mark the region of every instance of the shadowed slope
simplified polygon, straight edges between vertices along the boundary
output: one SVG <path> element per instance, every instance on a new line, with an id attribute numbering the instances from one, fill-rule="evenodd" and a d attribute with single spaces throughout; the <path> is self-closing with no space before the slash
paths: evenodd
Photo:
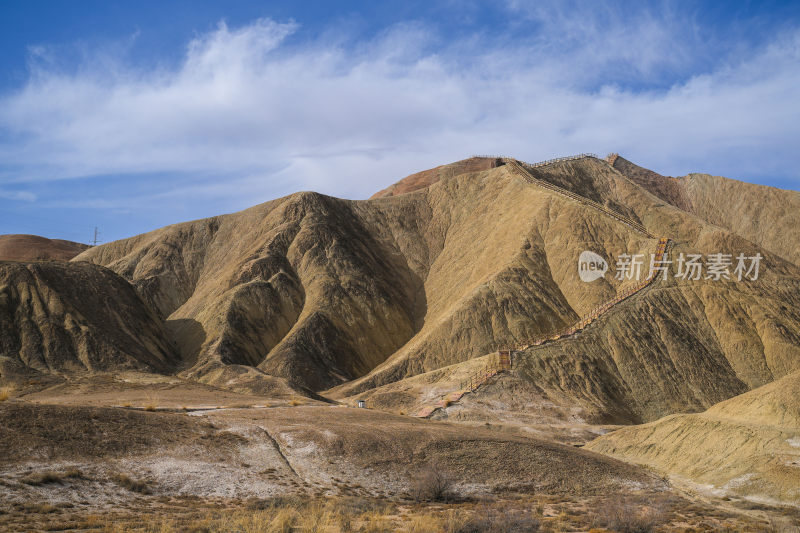
<path id="1" fill-rule="evenodd" d="M 615 154 L 608 156 L 609 163 L 617 170 L 637 184 L 661 199 L 679 208 L 689 212 L 693 211 L 692 203 L 685 190 L 683 183 L 680 178 L 667 177 L 645 168 L 641 167 Z"/>
<path id="2" fill-rule="evenodd" d="M 225 364 L 257 366 L 269 373 L 289 379 L 294 385 L 316 389 L 366 372 L 412 335 L 413 314 L 410 293 L 413 289 L 413 280 L 403 264 L 385 255 L 353 211 L 353 203 L 312 193 L 300 193 L 238 213 L 169 227 L 144 235 L 93 249 L 78 258 L 103 263 L 129 277 L 145 299 L 156 305 L 176 334 L 187 365 L 194 365 L 190 375 L 201 376 Z"/>
<path id="3" fill-rule="evenodd" d="M 0 372 L 4 377 L 32 370 L 53 373 L 88 370 L 140 369 L 161 372 L 172 370 L 177 359 L 174 347 L 169 342 L 160 322 L 126 281 L 108 269 L 87 263 L 32 263 L 0 262 Z"/>

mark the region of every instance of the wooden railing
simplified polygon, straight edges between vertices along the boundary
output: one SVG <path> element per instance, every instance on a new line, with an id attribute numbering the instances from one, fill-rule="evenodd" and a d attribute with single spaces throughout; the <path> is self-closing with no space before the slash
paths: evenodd
<path id="1" fill-rule="evenodd" d="M 459 400 L 466 393 L 474 392 L 494 376 L 512 369 L 512 358 L 515 352 L 542 345 L 577 334 L 613 307 L 640 291 L 652 283 L 660 271 L 651 269 L 646 279 L 627 288 L 619 294 L 588 312 L 576 323 L 559 332 L 540 337 L 529 343 L 513 348 L 500 349 L 495 357 L 485 367 L 461 381 L 459 389 L 441 397 L 438 402 L 424 407 L 417 413 L 417 417 L 427 417 L 437 410 L 446 407 Z M 568 198 L 578 201 L 607 215 L 650 238 L 655 238 L 643 225 L 617 212 L 578 194 L 533 176 L 527 169 L 540 167 L 560 162 L 589 158 L 597 158 L 597 155 L 587 153 L 544 161 L 530 165 L 521 163 L 515 159 L 497 156 L 474 156 L 478 157 L 495 157 L 502 160 L 512 171 L 529 183 L 548 189 Z M 661 264 L 667 251 L 670 241 L 667 237 L 661 237 L 652 260 L 653 264 Z"/>
<path id="2" fill-rule="evenodd" d="M 445 408 L 457 401 L 465 394 L 475 391 L 496 375 L 511 370 L 514 353 L 562 339 L 577 334 L 613 307 L 650 285 L 661 271 L 652 269 L 646 279 L 626 289 L 611 299 L 596 307 L 585 315 L 576 323 L 556 333 L 540 337 L 527 344 L 511 348 L 500 349 L 497 353 L 497 357 L 492 359 L 484 368 L 474 373 L 461 382 L 458 390 L 445 395 L 436 403 L 423 407 L 416 416 L 426 418 L 438 409 Z M 661 264 L 667 251 L 670 241 L 667 237 L 661 237 L 659 241 L 653 259 L 653 264 Z"/>
<path id="3" fill-rule="evenodd" d="M 627 288 L 613 298 L 605 302 L 593 309 L 582 317 L 580 321 L 566 328 L 562 331 L 557 333 L 535 339 L 531 343 L 519 346 L 512 350 L 520 351 L 527 349 L 533 346 L 538 346 L 570 336 L 579 332 L 584 329 L 614 306 L 630 297 L 643 289 L 652 283 L 660 271 L 653 269 L 648 275 L 646 279 Z M 662 237 L 659 240 L 652 262 L 655 264 L 661 264 L 667 251 L 670 240 Z"/>
<path id="4" fill-rule="evenodd" d="M 576 155 L 561 157 L 543 161 L 536 163 L 528 165 L 529 167 L 534 168 L 552 164 L 562 162 L 581 159 L 588 158 L 593 158 L 598 159 L 598 155 L 591 153 L 583 153 Z"/>
<path id="5" fill-rule="evenodd" d="M 585 197 L 544 180 L 539 179 L 533 176 L 519 161 L 509 158 L 504 159 L 507 166 L 515 173 L 529 183 L 542 187 L 579 202 L 595 209 L 613 218 L 650 238 L 655 238 L 643 225 L 621 214 Z M 589 154 L 582 154 L 582 155 L 539 163 L 530 166 L 529 168 L 534 168 L 561 161 L 571 160 L 589 157 L 597 157 Z"/>
<path id="6" fill-rule="evenodd" d="M 460 390 L 473 392 L 492 377 L 502 372 L 511 370 L 511 350 L 500 350 L 496 359 L 492 361 L 484 368 L 474 373 L 465 379 L 461 381 L 459 389 Z"/>
<path id="7" fill-rule="evenodd" d="M 422 407 L 416 415 L 418 417 L 427 418 L 437 410 L 447 407 L 453 403 L 458 401 L 467 393 L 474 392 L 493 377 L 501 373 L 512 370 L 512 354 L 510 350 L 500 350 L 491 356 L 491 361 L 483 368 L 470 375 L 461 381 L 458 389 L 442 396 L 439 400 L 432 404 Z"/>

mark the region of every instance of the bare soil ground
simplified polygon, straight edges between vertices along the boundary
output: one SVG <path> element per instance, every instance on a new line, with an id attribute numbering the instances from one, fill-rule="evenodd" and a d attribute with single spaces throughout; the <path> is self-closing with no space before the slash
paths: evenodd
<path id="1" fill-rule="evenodd" d="M 225 407 L 266 406 L 287 405 L 293 401 L 308 404 L 323 403 L 298 394 L 260 396 L 234 392 L 174 376 L 162 375 L 130 371 L 114 373 L 72 375 L 58 380 L 45 377 L 24 382 L 16 386 L 16 396 L 29 402 L 66 405 L 121 407 L 159 411 L 190 410 Z"/>
<path id="2" fill-rule="evenodd" d="M 250 404 L 230 408 L 227 393 L 220 392 L 225 401 L 212 404 L 211 388 L 201 400 L 209 409 L 155 411 L 110 406 L 131 393 L 123 389 L 116 402 L 106 389 L 85 393 L 94 406 L 76 405 L 82 395 L 57 389 L 33 393 L 32 400 L 8 399 L 0 405 L 0 530 L 17 531 L 273 531 L 279 524 L 289 524 L 283 531 L 577 531 L 606 527 L 623 515 L 637 516 L 663 531 L 709 530 L 771 531 L 772 524 L 800 524 L 797 511 L 768 505 L 756 506 L 743 500 L 708 499 L 676 489 L 651 471 L 573 447 L 497 429 L 424 420 L 377 411 L 321 404 L 261 408 L 264 398 L 252 397 Z M 444 473 L 449 481 L 444 502 L 420 502 L 415 499 L 415 479 L 431 467 Z M 149 391 L 139 383 L 135 394 L 177 394 L 178 387 L 163 389 L 164 383 L 153 383 Z M 63 404 L 41 403 L 46 395 Z"/>
<path id="3" fill-rule="evenodd" d="M 512 372 L 500 374 L 492 378 L 475 393 L 466 393 L 460 400 L 433 412 L 430 419 L 455 422 L 461 425 L 490 428 L 494 430 L 533 436 L 579 447 L 595 438 L 619 427 L 618 425 L 596 423 L 582 405 L 544 389 Z M 433 405 L 444 396 L 459 389 L 464 379 L 487 364 L 489 356 L 485 356 L 385 385 L 351 397 L 342 398 L 343 403 L 354 406 L 358 400 L 364 400 L 369 407 L 400 414 L 416 414 L 424 405 Z"/>

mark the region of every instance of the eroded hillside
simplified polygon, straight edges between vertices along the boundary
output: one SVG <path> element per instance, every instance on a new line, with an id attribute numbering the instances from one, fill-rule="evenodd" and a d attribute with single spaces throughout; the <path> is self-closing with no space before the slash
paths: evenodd
<path id="1" fill-rule="evenodd" d="M 87 371 L 137 369 L 158 372 L 173 371 L 177 362 L 177 354 L 158 317 L 142 301 L 127 281 L 106 268 L 88 263 L 38 262 L 34 263 L 0 262 L 0 375 L 7 379 L 33 371 L 54 374 Z"/>
<path id="2" fill-rule="evenodd" d="M 563 405 L 581 408 L 589 420 L 624 422 L 649 421 L 669 413 L 700 410 L 795 371 L 800 365 L 800 271 L 769 239 L 739 234 L 735 225 L 711 224 L 700 210 L 700 194 L 680 180 L 664 178 L 629 164 L 588 157 L 527 168 L 533 181 L 526 181 L 497 159 L 475 159 L 438 168 L 404 188 L 367 201 L 347 201 L 312 193 L 298 193 L 233 214 L 180 224 L 89 249 L 74 259 L 106 266 L 128 281 L 151 312 L 163 321 L 166 340 L 178 347 L 177 368 L 185 377 L 228 388 L 268 393 L 289 384 L 300 391 L 345 398 L 465 361 L 563 329 L 635 282 L 613 277 L 614 259 L 625 253 L 650 257 L 659 235 L 672 239 L 671 258 L 684 254 L 742 253 L 763 256 L 761 276 L 754 281 L 661 280 L 616 308 L 581 334 L 557 343 L 525 350 L 520 356 L 517 375 L 541 388 L 542 395 Z M 586 249 L 610 260 L 612 272 L 588 284 L 577 277 L 577 257 Z M 761 236 L 776 233 L 768 217 L 751 219 Z M 765 202 L 773 202 L 772 191 L 754 186 L 753 196 L 763 189 Z M 546 183 L 571 192 L 567 195 L 535 183 Z M 154 347 L 141 342 L 140 349 L 149 353 Z"/>

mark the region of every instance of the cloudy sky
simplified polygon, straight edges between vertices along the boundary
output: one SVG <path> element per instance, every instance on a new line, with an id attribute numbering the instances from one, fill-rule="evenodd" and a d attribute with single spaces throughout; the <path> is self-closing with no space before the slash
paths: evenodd
<path id="1" fill-rule="evenodd" d="M 173 223 L 233 211 L 303 189 L 359 200 L 412 172 L 477 154 L 506 154 L 530 162 L 581 152 L 616 153 L 667 175 L 706 172 L 800 191 L 800 5 L 796 2 L 634 2 L 611 5 L 593 1 L 257 2 L 148 2 L 0 2 L 0 233 L 32 233 L 87 242 L 97 225 L 105 242 Z"/>

